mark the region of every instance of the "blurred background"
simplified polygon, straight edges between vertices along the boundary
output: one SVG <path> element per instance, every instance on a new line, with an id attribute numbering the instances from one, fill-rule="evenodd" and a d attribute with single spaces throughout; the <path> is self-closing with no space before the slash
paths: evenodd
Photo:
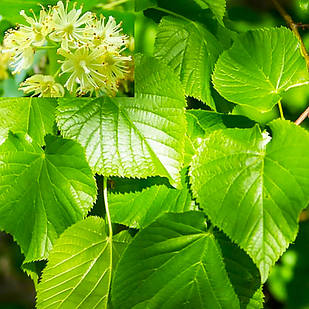
<path id="1" fill-rule="evenodd" d="M 300 230 L 296 240 L 284 254 L 273 268 L 264 289 L 266 309 L 309 309 L 309 213 L 307 209 L 300 216 Z M 21 269 L 23 258 L 17 245 L 10 236 L 4 233 L 0 233 L 0 309 L 21 308 L 34 308 L 35 300 L 35 293 L 33 283 Z M 227 15 L 225 19 L 226 26 L 233 30 L 241 32 L 256 28 L 285 25 L 284 21 L 272 4 L 272 0 L 227 0 Z M 123 21 L 123 28 L 128 27 L 128 32 L 130 27 L 126 26 L 135 22 L 135 51 L 152 55 L 154 42 L 158 23 L 151 16 L 151 11 L 145 13 L 139 12 L 135 14 L 132 0 L 105 0 L 98 9 L 104 9 L 111 15 Z M 284 116 L 288 119 L 295 121 L 308 105 L 309 99 L 309 86 L 291 89 L 286 94 L 283 101 Z M 298 28 L 309 51 L 309 0 L 285 0 L 280 2 L 292 17 L 294 21 L 303 25 Z M 250 118 L 264 124 L 279 116 L 276 106 L 272 111 L 262 114 L 258 114 L 253 111 L 241 111 Z M 0 81 L 0 92 L 6 96 L 20 96 L 16 88 L 16 77 Z M 12 22 L 7 21 L 3 15 L 0 21 L 0 41 L 2 40 L 4 31 L 12 26 Z M 301 125 L 309 130 L 309 118 Z M 188 102 L 192 105 L 198 107 L 199 102 Z M 179 0 L 166 0 L 176 4 Z"/>

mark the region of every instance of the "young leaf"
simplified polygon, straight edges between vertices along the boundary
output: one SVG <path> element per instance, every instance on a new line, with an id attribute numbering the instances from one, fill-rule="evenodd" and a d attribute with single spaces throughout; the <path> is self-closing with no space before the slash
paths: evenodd
<path id="1" fill-rule="evenodd" d="M 217 19 L 220 24 L 223 25 L 223 19 L 225 12 L 226 5 L 226 1 L 224 0 L 215 0 L 217 1 L 209 0 L 194 0 L 195 2 L 201 6 L 201 8 L 208 8 L 208 6 Z"/>
<path id="2" fill-rule="evenodd" d="M 41 282 L 39 283 L 37 291 L 37 309 L 50 308 L 107 308 L 113 266 L 116 264 L 122 252 L 131 238 L 128 232 L 124 231 L 118 234 L 113 237 L 113 263 L 110 259 L 110 255 L 111 247 L 104 220 L 98 217 L 89 217 L 84 220 L 77 223 L 69 228 L 60 236 L 51 252 L 47 266 L 44 270 Z"/>
<path id="3" fill-rule="evenodd" d="M 137 228 L 142 228 L 152 222 L 158 217 L 165 212 L 171 212 L 180 213 L 191 210 L 197 210 L 197 207 L 191 199 L 191 194 L 187 188 L 180 190 L 168 188 L 164 185 L 154 186 L 139 192 L 120 194 L 111 194 L 109 198 L 109 206 L 111 217 L 113 222 Z"/>
<path id="4" fill-rule="evenodd" d="M 251 129 L 230 129 L 215 131 L 205 139 L 193 161 L 190 173 L 193 193 L 201 207 L 213 223 L 221 229 L 234 241 L 247 251 L 259 268 L 264 282 L 267 278 L 270 268 L 295 238 L 297 233 L 298 225 L 298 217 L 301 210 L 309 204 L 309 159 L 308 155 L 309 135 L 305 130 L 287 121 L 277 120 L 270 123 L 272 138 L 269 143 L 269 137 L 263 136 L 257 126 Z"/>
<path id="5" fill-rule="evenodd" d="M 257 269 L 247 255 L 235 245 L 229 243 L 227 249 L 221 250 L 227 240 L 221 233 L 207 231 L 204 217 L 201 212 L 189 212 L 181 214 L 166 214 L 137 234 L 121 257 L 112 283 L 112 305 L 116 308 L 172 308 L 215 308 L 246 308 L 246 304 L 259 287 L 259 275 Z M 242 303 L 237 292 L 241 292 L 246 301 Z M 229 270 L 233 270 L 232 278 L 230 277 Z"/>
<path id="6" fill-rule="evenodd" d="M 162 61 L 168 64 L 176 73 L 179 77 L 185 89 L 186 95 L 194 97 L 204 102 L 215 110 L 215 104 L 211 94 L 211 75 L 218 57 L 222 50 L 218 41 L 204 26 L 194 21 L 184 20 L 173 17 L 164 17 L 159 26 L 155 44 L 155 56 Z"/>
<path id="7" fill-rule="evenodd" d="M 283 92 L 291 88 L 309 83 L 305 60 L 301 55 L 299 42 L 292 32 L 284 27 L 279 28 L 261 29 L 247 32 L 236 39 L 232 48 L 224 52 L 220 57 L 216 65 L 213 77 L 213 82 L 216 89 L 225 99 L 240 105 L 250 106 L 262 111 L 270 110 L 281 98 Z"/>
<path id="8" fill-rule="evenodd" d="M 25 263 L 46 258 L 56 238 L 69 226 L 83 218 L 92 206 L 96 195 L 96 185 L 90 169 L 86 161 L 82 147 L 75 142 L 48 135 L 46 139 L 46 150 L 44 151 L 36 143 L 32 143 L 21 135 L 13 135 L 11 132 L 8 138 L 0 147 L 0 228 L 13 235 L 20 246 L 25 256 Z"/>
<path id="9" fill-rule="evenodd" d="M 58 126 L 64 136 L 76 140 L 84 146 L 89 163 L 95 172 L 107 176 L 137 177 L 141 178 L 158 175 L 169 178 L 172 184 L 180 184 L 179 172 L 182 167 L 185 131 L 185 116 L 184 112 L 185 102 L 180 83 L 171 71 L 164 65 L 153 59 L 144 57 L 136 68 L 136 98 L 99 98 L 94 100 L 88 99 L 61 99 L 59 105 L 57 119 Z"/>
<path id="10" fill-rule="evenodd" d="M 55 99 L 37 98 L 0 98 L 0 143 L 7 138 L 9 130 L 16 133 L 21 132 L 27 133 L 31 138 L 41 145 L 45 144 L 44 137 L 45 135 L 53 132 L 53 127 L 55 119 L 55 111 L 57 103 Z"/>

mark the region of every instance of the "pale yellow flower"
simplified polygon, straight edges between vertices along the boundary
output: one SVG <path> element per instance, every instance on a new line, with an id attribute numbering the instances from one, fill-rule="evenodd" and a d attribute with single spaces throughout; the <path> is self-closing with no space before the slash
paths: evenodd
<path id="1" fill-rule="evenodd" d="M 102 63 L 100 61 L 100 50 L 92 50 L 89 48 L 84 46 L 72 51 L 68 51 L 62 48 L 58 49 L 58 53 L 66 58 L 63 62 L 61 67 L 62 73 L 71 73 L 71 74 L 66 83 L 65 86 L 71 93 L 74 91 L 76 83 L 78 84 L 78 89 L 76 90 L 80 93 L 88 92 L 90 88 L 91 89 L 98 90 L 101 84 L 105 83 L 106 77 L 98 71 L 102 67 Z"/>
<path id="2" fill-rule="evenodd" d="M 90 27 L 93 29 L 94 35 L 94 40 L 91 42 L 96 46 L 104 46 L 116 49 L 120 49 L 128 44 L 128 36 L 121 34 L 122 29 L 121 27 L 121 23 L 117 24 L 114 18 L 111 15 L 106 23 L 105 17 L 101 15 L 100 19 L 94 20 Z"/>
<path id="3" fill-rule="evenodd" d="M 21 83 L 19 90 L 23 90 L 26 94 L 34 92 L 32 96 L 45 97 L 63 97 L 65 92 L 63 86 L 55 81 L 53 77 L 54 76 L 37 74 L 28 78 L 25 82 Z"/>
<path id="4" fill-rule="evenodd" d="M 38 19 L 32 10 L 29 10 L 33 13 L 33 18 L 26 15 L 23 9 L 20 13 L 25 19 L 30 26 L 20 25 L 19 31 L 20 31 L 31 40 L 31 44 L 34 46 L 42 46 L 46 43 L 46 39 L 47 35 L 51 32 L 52 26 L 52 19 L 50 11 L 46 12 L 44 8 L 42 8 Z"/>
<path id="5" fill-rule="evenodd" d="M 4 47 L 3 53 L 7 53 L 11 55 L 11 59 L 10 64 L 14 69 L 13 74 L 20 73 L 24 69 L 28 69 L 32 65 L 34 57 L 34 51 L 31 45 L 32 41 L 30 37 L 26 36 L 28 35 L 22 31 L 13 29 L 7 32 L 4 38 L 4 43 L 3 41 Z"/>
<path id="6" fill-rule="evenodd" d="M 91 22 L 93 18 L 93 13 L 88 12 L 82 15 L 82 6 L 78 9 L 75 8 L 76 2 L 72 10 L 68 11 L 68 0 L 65 8 L 62 1 L 59 1 L 53 9 L 53 18 L 52 16 L 53 24 L 53 32 L 49 35 L 50 39 L 57 42 L 61 42 L 62 48 L 66 49 L 70 46 L 76 47 L 77 45 L 85 44 L 90 38 L 85 36 L 85 28 L 81 27 Z"/>
<path id="7" fill-rule="evenodd" d="M 10 29 L 6 34 L 4 39 L 4 43 L 5 49 L 2 51 L 11 55 L 12 59 L 10 64 L 14 69 L 13 74 L 20 73 L 23 69 L 27 69 L 33 64 L 34 56 L 34 47 L 40 46 L 44 45 L 46 41 L 46 37 L 49 31 L 50 18 L 49 14 L 45 10 L 41 10 L 39 19 L 33 14 L 34 18 L 27 16 L 24 11 L 19 12 L 26 20 L 31 26 L 20 25 L 18 29 Z"/>
<path id="8" fill-rule="evenodd" d="M 99 70 L 100 73 L 105 76 L 107 81 L 105 87 L 108 93 L 113 93 L 117 92 L 120 80 L 125 79 L 126 75 L 128 72 L 128 62 L 132 60 L 130 56 L 125 56 L 121 55 L 121 51 L 110 51 L 106 50 L 105 52 L 100 53 L 101 55 L 100 59 L 102 64 Z"/>

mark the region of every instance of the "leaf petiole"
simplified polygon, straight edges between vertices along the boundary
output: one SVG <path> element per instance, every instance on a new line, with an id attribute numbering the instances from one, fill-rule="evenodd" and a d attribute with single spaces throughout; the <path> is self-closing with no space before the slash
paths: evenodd
<path id="1" fill-rule="evenodd" d="M 109 235 L 108 239 L 110 243 L 110 270 L 109 283 L 109 287 L 111 283 L 112 265 L 113 258 L 112 249 L 112 239 L 113 235 L 112 226 L 111 216 L 110 215 L 108 203 L 107 188 L 107 177 L 103 177 L 103 193 L 105 209 L 106 213 L 106 217 L 108 225 L 109 231 Z"/>
<path id="2" fill-rule="evenodd" d="M 280 113 L 280 117 L 283 121 L 285 118 L 283 112 L 282 104 L 281 103 L 281 99 L 278 103 L 279 111 Z"/>

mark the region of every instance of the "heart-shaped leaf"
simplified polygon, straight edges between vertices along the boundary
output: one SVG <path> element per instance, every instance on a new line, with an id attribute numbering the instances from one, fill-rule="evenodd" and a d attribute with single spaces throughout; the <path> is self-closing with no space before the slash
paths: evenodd
<path id="1" fill-rule="evenodd" d="M 298 217 L 302 209 L 308 205 L 309 199 L 309 159 L 308 155 L 309 135 L 307 131 L 287 121 L 277 120 L 270 123 L 272 138 L 264 134 L 256 127 L 249 129 L 228 129 L 215 131 L 206 138 L 199 149 L 199 153 L 194 157 L 190 171 L 191 180 L 193 193 L 201 207 L 214 224 L 224 231 L 230 238 L 241 246 L 249 254 L 260 269 L 263 281 L 267 279 L 270 268 L 278 259 L 288 246 L 296 237 L 298 226 Z"/>
<path id="2" fill-rule="evenodd" d="M 21 135 L 13 135 L 11 132 L 8 138 L 0 147 L 0 228 L 12 234 L 21 247 L 26 258 L 25 263 L 46 258 L 54 242 L 67 227 L 80 220 L 85 216 L 92 206 L 96 196 L 96 185 L 91 171 L 86 161 L 82 147 L 75 142 L 52 136 L 46 136 L 46 147 L 45 151 L 35 143 Z"/>
<path id="3" fill-rule="evenodd" d="M 235 41 L 233 46 L 222 54 L 217 62 L 213 76 L 213 82 L 216 89 L 222 96 L 228 100 L 237 104 L 252 107 L 261 111 L 268 111 L 281 99 L 282 93 L 291 88 L 309 83 L 308 74 L 305 61 L 301 54 L 299 42 L 292 32 L 284 27 L 279 28 L 261 29 L 251 31 L 239 36 Z"/>

